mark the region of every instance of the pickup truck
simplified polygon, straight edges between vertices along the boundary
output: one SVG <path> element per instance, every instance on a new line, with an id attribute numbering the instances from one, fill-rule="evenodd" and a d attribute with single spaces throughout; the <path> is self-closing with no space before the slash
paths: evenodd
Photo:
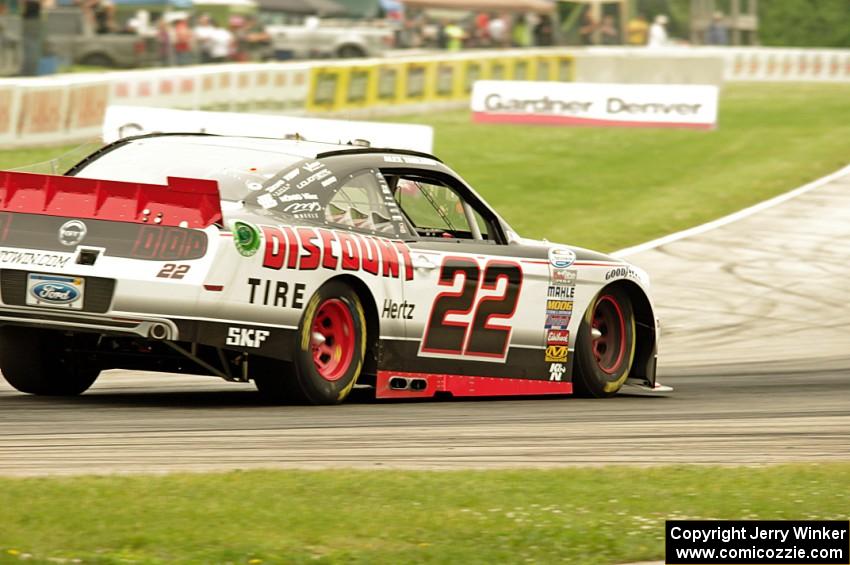
<path id="1" fill-rule="evenodd" d="M 92 24 L 79 8 L 68 7 L 50 9 L 45 12 L 45 34 L 48 52 L 55 54 L 73 64 L 107 67 L 122 67 L 126 68 L 150 66 L 157 62 L 159 55 L 155 37 L 143 37 L 130 33 L 118 33 L 96 34 Z"/>
<path id="2" fill-rule="evenodd" d="M 282 59 L 324 58 L 328 57 L 341 58 L 370 57 L 378 56 L 395 44 L 395 29 L 382 22 L 371 25 L 344 21 L 320 21 L 316 18 L 308 18 L 303 25 L 266 25 L 266 31 L 271 39 L 271 45 L 275 58 Z"/>

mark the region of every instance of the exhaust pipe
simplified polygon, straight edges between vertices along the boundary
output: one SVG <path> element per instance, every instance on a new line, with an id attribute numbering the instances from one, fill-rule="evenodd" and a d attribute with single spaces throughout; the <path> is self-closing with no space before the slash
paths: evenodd
<path id="1" fill-rule="evenodd" d="M 428 383 L 426 379 L 418 378 L 392 377 L 389 381 L 389 389 L 398 391 L 407 390 L 419 392 L 426 390 L 428 386 Z"/>
<path id="2" fill-rule="evenodd" d="M 153 339 L 160 340 L 166 339 L 169 334 L 169 328 L 164 324 L 159 323 L 155 323 L 150 327 L 149 332 L 149 337 Z"/>
<path id="3" fill-rule="evenodd" d="M 389 386 L 391 390 L 407 390 L 410 385 L 410 380 L 402 377 L 392 377 L 389 381 Z"/>

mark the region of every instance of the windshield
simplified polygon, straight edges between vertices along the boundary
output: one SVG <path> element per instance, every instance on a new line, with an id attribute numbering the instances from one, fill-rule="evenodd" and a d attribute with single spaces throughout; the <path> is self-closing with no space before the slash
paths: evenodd
<path id="1" fill-rule="evenodd" d="M 117 147 L 82 167 L 75 176 L 89 178 L 165 185 L 169 176 L 216 180 L 223 200 L 242 201 L 253 192 L 262 188 L 265 183 L 283 169 L 303 160 L 301 156 L 282 154 L 274 143 L 246 143 L 246 147 L 228 145 L 215 138 L 197 137 L 157 137 L 137 139 Z"/>

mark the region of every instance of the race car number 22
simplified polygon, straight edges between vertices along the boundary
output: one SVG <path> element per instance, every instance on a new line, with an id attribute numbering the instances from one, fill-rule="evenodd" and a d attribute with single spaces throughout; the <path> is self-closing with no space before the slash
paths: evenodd
<path id="1" fill-rule="evenodd" d="M 493 260 L 486 263 L 483 272 L 477 261 L 470 258 L 446 257 L 441 266 L 438 285 L 454 287 L 457 278 L 462 277 L 463 281 L 460 289 L 442 292 L 437 295 L 431 309 L 424 335 L 421 351 L 440 354 L 505 359 L 512 329 L 511 324 L 498 324 L 499 320 L 510 320 L 515 313 L 523 279 L 521 267 L 516 263 L 500 260 Z M 498 291 L 500 279 L 505 281 L 501 294 L 489 291 Z M 471 322 L 459 319 L 473 313 Z"/>

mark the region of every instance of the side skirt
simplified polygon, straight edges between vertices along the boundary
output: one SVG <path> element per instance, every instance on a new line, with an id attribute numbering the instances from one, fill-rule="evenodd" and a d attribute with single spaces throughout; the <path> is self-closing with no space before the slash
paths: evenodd
<path id="1" fill-rule="evenodd" d="M 551 395 L 567 395 L 573 392 L 572 382 L 566 382 L 495 377 L 403 372 L 382 370 L 377 372 L 376 387 L 376 399 L 428 398 L 440 393 L 447 393 L 459 397 L 498 396 Z"/>

